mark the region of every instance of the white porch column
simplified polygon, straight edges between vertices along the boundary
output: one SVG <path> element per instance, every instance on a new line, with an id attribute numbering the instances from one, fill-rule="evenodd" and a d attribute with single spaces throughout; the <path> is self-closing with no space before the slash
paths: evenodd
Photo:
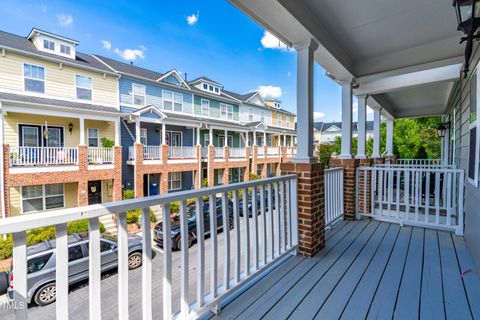
<path id="1" fill-rule="evenodd" d="M 373 131 L 374 136 L 372 157 L 375 158 L 379 158 L 380 156 L 380 133 L 381 117 L 381 113 L 380 109 L 374 109 L 374 133 Z"/>
<path id="2" fill-rule="evenodd" d="M 386 146 L 387 156 L 393 156 L 393 139 L 394 127 L 394 123 L 393 119 L 391 119 L 387 118 L 386 123 Z"/>
<path id="3" fill-rule="evenodd" d="M 256 132 L 257 131 L 253 131 L 253 145 L 257 145 Z"/>
<path id="4" fill-rule="evenodd" d="M 342 84 L 342 128 L 341 151 L 340 158 L 345 159 L 352 159 L 352 111 L 353 107 L 352 102 L 352 84 L 350 82 Z"/>
<path id="5" fill-rule="evenodd" d="M 138 118 L 135 123 L 135 143 L 140 144 L 141 142 L 140 138 L 141 134 L 140 120 Z"/>
<path id="6" fill-rule="evenodd" d="M 120 121 L 122 121 L 121 119 L 117 119 L 114 123 L 115 137 L 115 146 L 119 146 L 121 145 L 120 136 Z"/>
<path id="7" fill-rule="evenodd" d="M 245 135 L 245 147 L 249 147 L 249 132 L 246 132 Z"/>
<path id="8" fill-rule="evenodd" d="M 358 143 L 356 159 L 366 159 L 366 130 L 367 118 L 366 116 L 367 112 L 366 108 L 367 108 L 367 95 L 357 96 L 358 104 Z"/>
<path id="9" fill-rule="evenodd" d="M 263 133 L 263 146 L 266 146 L 267 144 L 267 134 L 265 130 Z"/>
<path id="10" fill-rule="evenodd" d="M 166 139 L 166 124 L 162 123 L 162 144 L 167 144 Z"/>
<path id="11" fill-rule="evenodd" d="M 80 145 L 85 145 L 85 132 L 84 119 L 85 118 L 81 117 L 79 119 L 80 129 L 79 127 L 80 133 Z"/>
<path id="12" fill-rule="evenodd" d="M 308 42 L 296 47 L 297 53 L 297 135 L 301 139 L 298 141 L 297 152 L 293 162 L 302 163 L 315 163 L 317 160 L 314 154 L 313 143 L 314 103 L 314 54 L 319 45 L 311 38 Z"/>
<path id="13" fill-rule="evenodd" d="M 210 126 L 209 131 L 209 145 L 214 145 L 213 140 L 213 130 Z"/>
<path id="14" fill-rule="evenodd" d="M 287 136 L 285 132 L 284 134 L 283 137 L 284 135 L 283 146 L 286 147 L 287 145 Z"/>
<path id="15" fill-rule="evenodd" d="M 201 139 L 200 141 L 201 135 L 200 128 L 199 126 L 196 130 L 197 134 L 196 135 L 196 144 L 199 145 L 201 144 Z"/>
<path id="16" fill-rule="evenodd" d="M 293 147 L 295 143 L 294 144 L 295 140 L 294 135 L 291 135 L 290 138 L 290 147 Z"/>
<path id="17" fill-rule="evenodd" d="M 224 133 L 224 146 L 228 146 L 228 130 L 225 130 Z"/>

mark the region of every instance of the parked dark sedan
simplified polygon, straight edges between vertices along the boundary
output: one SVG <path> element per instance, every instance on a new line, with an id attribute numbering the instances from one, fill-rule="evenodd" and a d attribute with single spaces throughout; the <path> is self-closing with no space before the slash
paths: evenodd
<path id="1" fill-rule="evenodd" d="M 197 231 L 196 208 L 196 204 L 190 204 L 187 208 L 188 230 L 189 235 L 188 240 L 188 247 L 190 247 L 197 238 Z M 171 219 L 171 227 L 172 249 L 177 250 L 181 250 L 181 237 L 180 216 L 177 215 Z M 209 200 L 203 200 L 204 234 L 206 236 L 210 234 L 210 207 Z M 163 223 L 159 222 L 155 226 L 153 234 L 154 241 L 163 247 Z M 223 230 L 222 205 L 222 199 L 217 197 L 216 202 L 217 228 L 219 230 Z M 227 198 L 228 204 L 229 229 L 233 229 L 233 204 L 231 200 Z"/>
<path id="2" fill-rule="evenodd" d="M 261 206 L 260 191 L 256 191 L 256 207 L 257 215 L 261 213 Z M 253 202 L 251 196 L 251 194 L 249 194 L 247 207 L 249 213 L 249 217 L 252 217 L 253 206 Z M 243 198 L 239 198 L 239 215 L 243 217 Z M 268 211 L 268 193 L 266 189 L 264 198 L 265 204 L 265 210 Z M 275 195 L 272 191 L 272 206 L 274 210 L 275 208 Z"/>

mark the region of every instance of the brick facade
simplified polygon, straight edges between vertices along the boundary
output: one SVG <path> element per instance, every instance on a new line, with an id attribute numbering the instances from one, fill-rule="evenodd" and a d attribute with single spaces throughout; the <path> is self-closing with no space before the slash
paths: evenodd
<path id="1" fill-rule="evenodd" d="M 331 158 L 329 163 L 331 168 L 340 167 L 344 169 L 344 220 L 356 220 L 356 169 L 360 163 L 360 159 L 349 159 Z"/>
<path id="2" fill-rule="evenodd" d="M 312 256 L 319 252 L 325 245 L 324 229 L 325 225 L 325 200 L 324 177 L 324 169 L 323 165 L 318 163 L 312 164 L 290 163 L 282 163 L 281 168 L 282 174 L 298 174 L 298 212 L 299 250 L 300 254 L 307 256 Z"/>

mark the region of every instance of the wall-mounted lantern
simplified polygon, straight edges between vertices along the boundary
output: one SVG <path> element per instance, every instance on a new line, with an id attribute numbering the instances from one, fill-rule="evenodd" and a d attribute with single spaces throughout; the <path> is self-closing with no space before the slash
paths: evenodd
<path id="1" fill-rule="evenodd" d="M 480 0 L 454 0 L 453 5 L 455 8 L 457 17 L 458 25 L 458 30 L 463 32 L 466 36 L 461 38 L 460 44 L 466 41 L 465 56 L 464 77 L 466 78 L 469 70 L 469 66 L 472 52 L 473 48 L 473 39 L 479 40 L 480 35 L 475 33 L 480 25 Z"/>

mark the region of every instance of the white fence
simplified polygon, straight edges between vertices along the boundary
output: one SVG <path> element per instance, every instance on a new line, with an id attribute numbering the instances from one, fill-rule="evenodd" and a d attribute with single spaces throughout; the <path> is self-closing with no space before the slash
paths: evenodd
<path id="1" fill-rule="evenodd" d="M 279 147 L 267 147 L 267 156 L 279 156 Z"/>
<path id="2" fill-rule="evenodd" d="M 331 169 L 326 169 L 324 172 L 325 200 L 325 228 L 333 224 L 343 217 L 344 211 L 344 172 L 343 168 L 333 168 Z"/>
<path id="3" fill-rule="evenodd" d="M 463 203 L 464 195 L 464 171 L 439 166 L 435 168 L 421 168 L 402 166 L 398 167 L 392 166 L 357 168 L 357 215 L 363 215 L 382 220 L 452 231 L 459 235 L 463 235 L 464 219 Z"/>
<path id="4" fill-rule="evenodd" d="M 413 166 L 420 165 L 440 165 L 442 164 L 442 160 L 440 159 L 397 159 L 397 164 L 400 165 L 415 165 Z"/>
<path id="5" fill-rule="evenodd" d="M 224 156 L 224 148 L 222 147 L 215 147 L 214 150 L 214 158 L 223 158 Z"/>
<path id="6" fill-rule="evenodd" d="M 26 166 L 49 165 L 61 165 L 78 164 L 78 148 L 74 147 L 32 147 L 14 146 L 10 146 L 9 150 L 10 164 L 12 166 Z"/>
<path id="7" fill-rule="evenodd" d="M 114 152 L 113 148 L 90 147 L 88 147 L 88 148 L 88 160 L 89 164 L 112 164 L 114 161 Z"/>
<path id="8" fill-rule="evenodd" d="M 196 158 L 195 153 L 195 148 L 197 147 L 189 146 L 191 147 L 183 146 L 169 146 L 168 149 L 168 158 L 189 159 L 194 159 Z"/>
<path id="9" fill-rule="evenodd" d="M 130 286 L 141 285 L 139 301 L 142 305 L 142 315 L 134 314 L 131 318 L 153 319 L 152 306 L 162 304 L 163 319 L 182 318 L 196 318 L 210 309 L 218 306 L 223 299 L 256 278 L 263 271 L 271 267 L 288 255 L 296 253 L 298 244 L 297 211 L 297 177 L 293 175 L 284 176 L 230 185 L 129 200 L 14 217 L 6 219 L 0 225 L 0 235 L 13 234 L 14 298 L 16 306 L 25 305 L 29 294 L 27 283 L 27 261 L 26 230 L 54 225 L 56 230 L 56 319 L 68 319 L 69 300 L 68 273 L 69 275 L 67 222 L 87 219 L 89 228 L 89 319 L 99 319 L 101 312 L 101 269 L 99 217 L 115 214 L 118 227 L 117 249 L 118 257 L 118 319 L 129 319 L 129 295 L 128 240 L 126 211 L 142 208 L 142 226 L 150 224 L 150 206 L 161 205 L 163 212 L 163 251 L 157 259 L 162 259 L 162 274 L 154 274 L 162 277 L 162 300 L 152 301 L 152 239 L 150 228 L 142 228 L 142 281 Z M 189 251 L 188 241 L 181 241 L 180 271 L 172 267 L 172 239 L 170 203 L 180 201 L 179 222 L 181 239 L 187 239 L 190 234 L 188 226 L 192 209 L 197 221 L 204 221 L 203 197 L 209 197 L 209 217 L 207 225 L 210 230 L 209 244 L 205 240 L 205 226 L 201 223 L 196 224 L 197 241 L 195 250 Z M 28 319 L 28 308 L 16 308 L 15 313 L 16 319 Z M 221 222 L 224 226 L 229 225 L 232 231 L 217 235 L 217 224 Z M 190 298 L 191 279 L 195 280 L 196 291 L 195 298 Z M 249 217 L 247 209 L 250 198 L 254 213 L 259 209 L 259 213 Z M 178 280 L 172 281 L 172 272 L 179 272 Z M 218 200 L 222 205 L 219 214 L 215 204 Z M 194 199 L 194 208 L 186 203 L 190 199 Z M 206 283 L 206 272 L 210 280 Z M 197 256 L 190 262 L 190 256 Z M 158 313 L 155 318 L 162 317 Z M 214 198 L 220 194 L 221 198 Z"/>
<path id="10" fill-rule="evenodd" d="M 162 158 L 162 147 L 160 146 L 144 146 L 144 160 L 161 160 Z"/>
<path id="11" fill-rule="evenodd" d="M 258 146 L 257 149 L 257 156 L 262 157 L 264 156 L 264 151 L 265 151 L 263 146 Z"/>
<path id="12" fill-rule="evenodd" d="M 229 150 L 229 157 L 232 158 L 246 158 L 246 148 L 238 148 L 230 147 Z"/>

